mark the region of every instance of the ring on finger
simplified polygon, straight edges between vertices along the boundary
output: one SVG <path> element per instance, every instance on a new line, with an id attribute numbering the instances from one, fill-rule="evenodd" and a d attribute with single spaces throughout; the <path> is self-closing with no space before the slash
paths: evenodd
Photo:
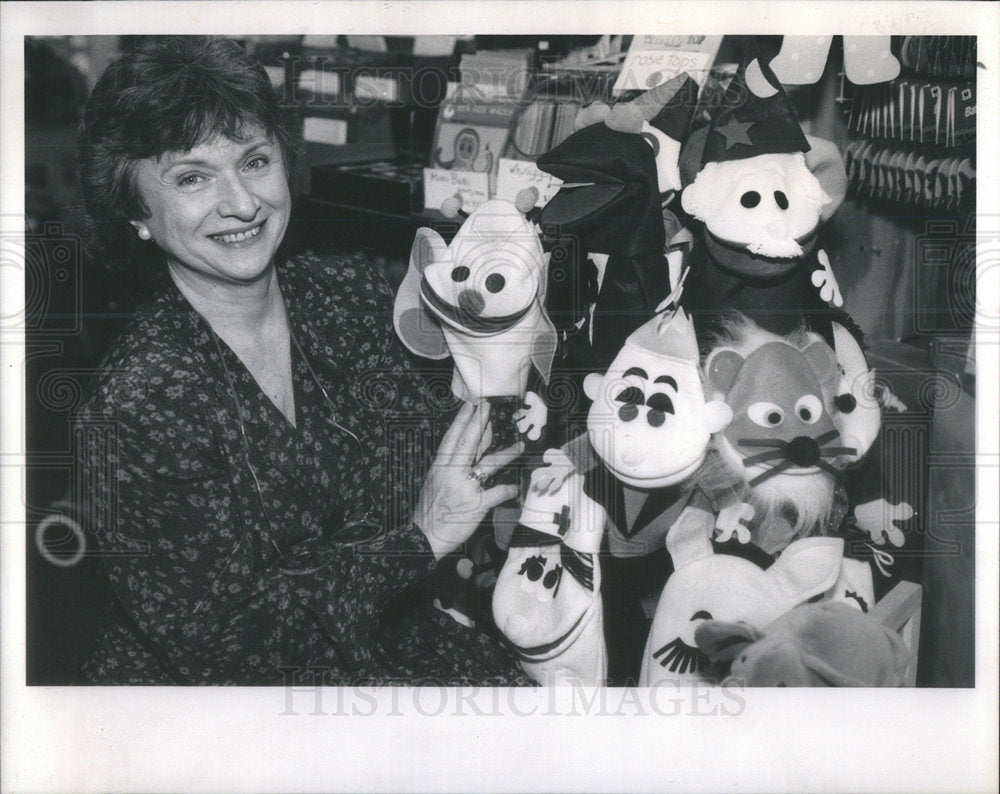
<path id="1" fill-rule="evenodd" d="M 480 467 L 475 467 L 470 472 L 467 479 L 476 480 L 481 488 L 484 486 L 490 475 Z"/>

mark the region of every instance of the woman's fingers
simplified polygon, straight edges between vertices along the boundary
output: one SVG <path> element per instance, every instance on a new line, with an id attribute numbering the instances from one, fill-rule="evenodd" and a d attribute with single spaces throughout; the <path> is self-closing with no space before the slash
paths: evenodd
<path id="1" fill-rule="evenodd" d="M 524 451 L 524 442 L 517 442 L 516 444 L 488 455 L 483 458 L 477 463 L 475 468 L 482 470 L 486 475 L 491 475 L 512 462 Z"/>
<path id="2" fill-rule="evenodd" d="M 462 428 L 453 451 L 450 456 L 452 462 L 461 463 L 466 462 L 471 463 L 475 458 L 475 454 L 489 420 L 489 407 L 485 404 L 476 404 L 476 409 L 466 425 Z"/>
<path id="3" fill-rule="evenodd" d="M 519 494 L 519 488 L 515 485 L 498 485 L 482 492 L 481 506 L 486 512 L 509 500 L 516 498 Z"/>
<path id="4" fill-rule="evenodd" d="M 442 439 L 436 455 L 437 460 L 448 461 L 452 456 L 460 438 L 466 429 L 477 410 L 477 405 L 473 403 L 464 403 Z"/>

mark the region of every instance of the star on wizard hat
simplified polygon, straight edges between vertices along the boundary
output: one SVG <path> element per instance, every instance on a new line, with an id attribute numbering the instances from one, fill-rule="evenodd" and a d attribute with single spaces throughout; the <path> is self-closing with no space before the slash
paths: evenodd
<path id="1" fill-rule="evenodd" d="M 755 58 L 740 69 L 724 95 L 729 100 L 714 118 L 708 129 L 700 164 L 745 159 L 765 154 L 807 152 L 810 148 L 793 108 L 777 79 L 769 67 Z"/>

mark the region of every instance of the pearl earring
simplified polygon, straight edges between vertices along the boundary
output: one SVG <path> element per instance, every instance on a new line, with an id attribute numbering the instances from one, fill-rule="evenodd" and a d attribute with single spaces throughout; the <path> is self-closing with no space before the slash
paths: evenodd
<path id="1" fill-rule="evenodd" d="M 140 227 L 138 230 L 138 235 L 140 239 L 147 241 L 151 239 L 151 234 L 148 228 L 144 227 Z"/>

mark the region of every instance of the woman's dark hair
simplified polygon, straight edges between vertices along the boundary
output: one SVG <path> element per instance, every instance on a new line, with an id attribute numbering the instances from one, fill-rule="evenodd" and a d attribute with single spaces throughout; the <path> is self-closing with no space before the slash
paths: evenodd
<path id="1" fill-rule="evenodd" d="M 283 110 L 263 67 L 248 56 L 242 46 L 232 40 L 212 37 L 178 36 L 145 38 L 109 66 L 98 81 L 85 108 L 79 139 L 81 189 L 89 222 L 90 251 L 111 269 L 141 277 L 135 266 L 154 265 L 159 272 L 164 258 L 154 243 L 141 243 L 128 221 L 147 217 L 149 213 L 137 188 L 136 177 L 139 161 L 171 151 L 186 151 L 219 135 L 241 142 L 252 128 L 260 128 L 275 139 L 282 152 L 286 173 L 291 174 L 295 158 L 295 140 L 287 113 Z"/>

